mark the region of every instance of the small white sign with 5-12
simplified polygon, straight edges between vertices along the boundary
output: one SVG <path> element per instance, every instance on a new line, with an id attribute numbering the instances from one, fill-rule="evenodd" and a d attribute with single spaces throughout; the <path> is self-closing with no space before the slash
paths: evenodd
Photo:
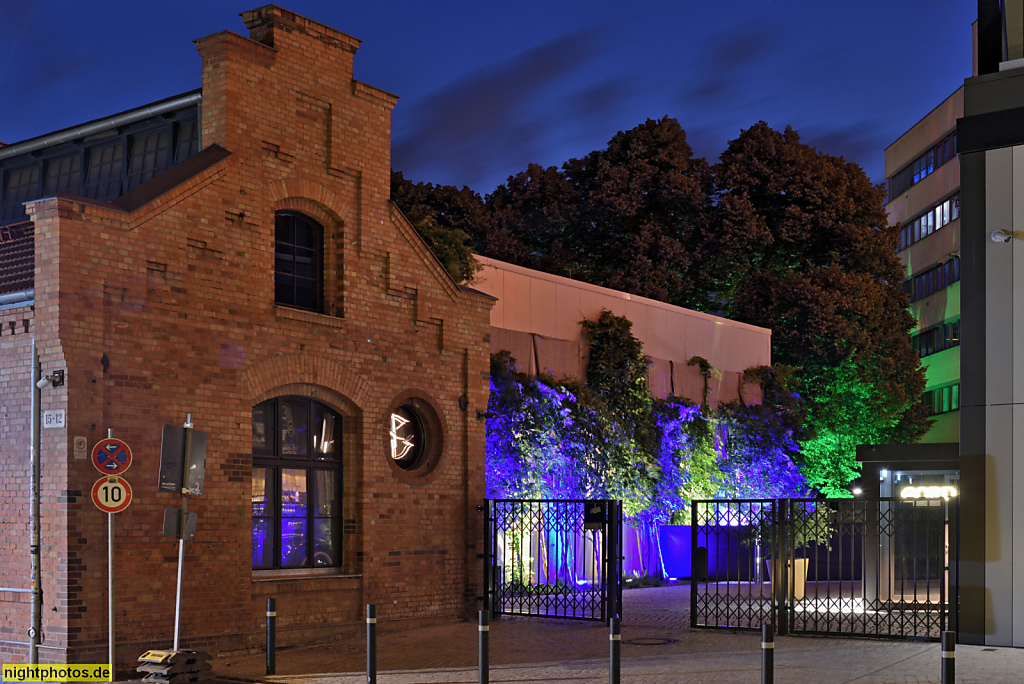
<path id="1" fill-rule="evenodd" d="M 59 410 L 43 411 L 43 428 L 63 428 L 66 426 L 65 421 L 65 412 L 64 408 Z"/>

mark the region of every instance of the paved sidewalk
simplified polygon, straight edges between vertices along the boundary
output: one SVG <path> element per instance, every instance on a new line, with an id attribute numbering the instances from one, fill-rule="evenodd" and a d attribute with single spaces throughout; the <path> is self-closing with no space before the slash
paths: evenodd
<path id="1" fill-rule="evenodd" d="M 687 586 L 667 586 L 624 591 L 624 623 L 622 627 L 622 681 L 632 683 L 697 682 L 756 683 L 760 681 L 760 634 L 756 631 L 689 629 L 689 595 Z M 575 684 L 608 682 L 608 629 L 600 623 L 505 616 L 490 623 L 490 682 L 565 682 Z M 776 682 L 783 683 L 938 683 L 940 679 L 940 649 L 938 643 L 790 636 L 775 638 Z M 378 680 L 379 684 L 468 683 L 477 681 L 477 624 L 465 622 L 392 632 L 383 624 L 378 635 Z M 265 676 L 265 654 L 218 657 L 213 666 L 221 681 L 240 680 L 302 684 L 365 684 L 365 639 L 359 638 L 302 648 L 278 649 L 276 676 Z M 1024 683 L 1024 649 L 957 646 L 957 682 Z"/>

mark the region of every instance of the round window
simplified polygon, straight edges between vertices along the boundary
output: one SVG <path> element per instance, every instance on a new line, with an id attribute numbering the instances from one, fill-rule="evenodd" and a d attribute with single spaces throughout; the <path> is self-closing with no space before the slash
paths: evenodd
<path id="1" fill-rule="evenodd" d="M 422 421 L 418 413 L 411 405 L 403 404 L 394 410 L 390 416 L 390 429 L 389 433 L 391 457 L 400 468 L 408 470 L 416 466 L 423 456 L 426 437 Z"/>

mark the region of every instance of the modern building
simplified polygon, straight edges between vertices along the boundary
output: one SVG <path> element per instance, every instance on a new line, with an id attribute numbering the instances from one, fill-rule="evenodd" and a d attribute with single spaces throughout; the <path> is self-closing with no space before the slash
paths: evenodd
<path id="1" fill-rule="evenodd" d="M 130 506 L 113 515 L 117 659 L 124 666 L 150 648 L 170 648 L 174 633 L 177 539 L 162 536 L 165 509 L 179 508 L 181 496 L 159 490 L 162 427 L 190 420 L 207 438 L 204 490 L 187 504 L 199 517 L 194 541 L 185 542 L 180 646 L 221 651 L 261 645 L 267 598 L 276 598 L 279 645 L 358 633 L 368 602 L 388 624 L 439 622 L 474 615 L 481 587 L 484 420 L 488 397 L 489 313 L 494 298 L 454 283 L 390 199 L 390 116 L 397 97 L 352 78 L 357 39 L 271 4 L 242 14 L 248 33 L 219 32 L 196 41 L 202 60 L 202 89 L 0 149 L 0 644 L 2 660 L 87 663 L 107 662 L 108 516 L 92 502 L 103 475 L 91 464 L 93 448 L 112 431 L 132 449 Z M 41 458 L 39 604 L 33 601 L 29 445 L 35 441 Z M 33 400 L 33 349 L 44 379 Z"/>

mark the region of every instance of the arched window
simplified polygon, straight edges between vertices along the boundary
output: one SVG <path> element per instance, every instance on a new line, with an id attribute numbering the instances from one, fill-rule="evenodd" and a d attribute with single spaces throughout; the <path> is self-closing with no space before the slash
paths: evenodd
<path id="1" fill-rule="evenodd" d="M 252 568 L 260 569 L 341 566 L 341 454 L 342 420 L 340 415 L 322 404 L 303 397 L 286 396 L 264 401 L 252 409 Z"/>
<path id="2" fill-rule="evenodd" d="M 323 230 L 320 224 L 307 216 L 293 211 L 278 211 L 275 216 L 275 303 L 288 305 L 319 312 L 323 311 Z"/>

